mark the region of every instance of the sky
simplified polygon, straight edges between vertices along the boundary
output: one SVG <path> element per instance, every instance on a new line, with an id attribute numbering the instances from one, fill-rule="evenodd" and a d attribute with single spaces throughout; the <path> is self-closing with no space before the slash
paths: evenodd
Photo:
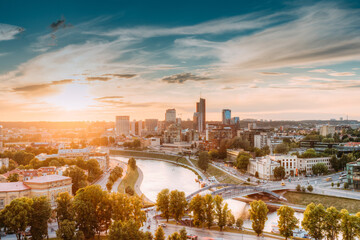
<path id="1" fill-rule="evenodd" d="M 280 120 L 328 119 L 341 117 L 360 120 L 360 1 L 244 1 L 240 0 L 234 1 L 185 1 L 108 1 L 80 1 L 22 1 L 0 0 L 0 121 L 94 121 L 99 120 L 114 121 L 116 115 L 129 115 L 131 119 L 164 118 L 166 108 L 176 108 L 178 116 L 184 119 L 192 118 L 196 103 L 201 97 L 206 99 L 208 120 L 220 120 L 222 108 L 232 109 L 232 117 Z"/>

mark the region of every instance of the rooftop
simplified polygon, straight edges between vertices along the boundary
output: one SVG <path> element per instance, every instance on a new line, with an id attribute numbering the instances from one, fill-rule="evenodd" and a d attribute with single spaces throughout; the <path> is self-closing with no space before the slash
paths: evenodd
<path id="1" fill-rule="evenodd" d="M 30 189 L 28 186 L 27 186 L 22 182 L 9 182 L 7 183 L 0 183 L 0 192 L 9 192 L 22 191 Z"/>
<path id="2" fill-rule="evenodd" d="M 72 179 L 69 177 L 68 177 L 57 175 L 48 175 L 46 176 L 34 177 L 34 178 L 24 182 L 27 183 L 43 183 L 59 181 L 68 179 Z"/>

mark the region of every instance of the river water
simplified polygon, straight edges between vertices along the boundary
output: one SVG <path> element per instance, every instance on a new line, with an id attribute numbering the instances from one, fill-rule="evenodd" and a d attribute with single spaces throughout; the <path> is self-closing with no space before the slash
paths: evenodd
<path id="1" fill-rule="evenodd" d="M 143 194 L 152 201 L 155 202 L 157 194 L 164 188 L 168 188 L 170 191 L 176 189 L 180 191 L 184 191 L 186 195 L 190 194 L 199 189 L 200 188 L 199 184 L 195 180 L 198 176 L 190 170 L 168 162 L 152 160 L 146 160 L 136 159 L 137 164 L 143 173 L 143 180 L 140 187 Z M 230 209 L 236 218 L 240 216 L 248 216 L 248 209 L 250 208 L 249 204 L 240 201 L 229 199 L 225 201 L 227 202 Z M 268 214 L 268 219 L 265 225 L 265 231 L 270 232 L 273 224 L 277 224 L 278 217 L 275 211 Z M 111 158 L 126 162 L 127 162 L 129 158 L 123 157 L 113 157 Z M 251 228 L 251 222 L 249 219 L 244 221 L 244 227 Z M 303 213 L 294 213 L 301 223 L 303 217 Z"/>

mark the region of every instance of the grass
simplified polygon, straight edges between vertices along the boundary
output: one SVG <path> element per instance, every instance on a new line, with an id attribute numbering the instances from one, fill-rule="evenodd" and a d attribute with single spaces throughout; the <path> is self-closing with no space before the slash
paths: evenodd
<path id="1" fill-rule="evenodd" d="M 356 213 L 360 211 L 360 201 L 358 200 L 344 198 L 328 196 L 321 195 L 308 193 L 298 192 L 293 192 L 289 191 L 284 194 L 284 196 L 288 201 L 288 203 L 305 206 L 311 203 L 312 202 L 316 204 L 320 204 L 319 203 L 323 204 L 325 208 L 332 206 L 336 207 L 339 210 L 343 209 L 347 209 L 350 213 Z"/>
<path id="2" fill-rule="evenodd" d="M 119 193 L 125 193 L 125 190 L 127 186 L 130 186 L 134 191 L 136 195 L 135 189 L 135 185 L 137 180 L 139 176 L 139 173 L 137 168 L 135 169 L 131 169 L 133 168 L 128 167 L 127 173 L 119 185 L 118 190 Z"/>
<path id="3" fill-rule="evenodd" d="M 220 183 L 239 184 L 243 183 L 244 182 L 234 177 L 219 169 L 209 164 L 209 166 L 206 172 L 205 173 L 208 177 L 215 176 L 215 177 Z M 195 166 L 197 166 L 197 160 L 191 159 Z"/>

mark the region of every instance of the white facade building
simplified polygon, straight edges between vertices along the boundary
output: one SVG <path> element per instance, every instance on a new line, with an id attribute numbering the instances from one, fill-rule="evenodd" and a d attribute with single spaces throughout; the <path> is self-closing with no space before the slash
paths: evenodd
<path id="1" fill-rule="evenodd" d="M 258 135 L 254 135 L 254 147 L 261 149 L 262 148 L 266 146 L 270 146 L 271 142 L 270 137 L 269 139 L 267 133 L 261 133 Z"/>
<path id="2" fill-rule="evenodd" d="M 324 136 L 325 137 L 330 134 L 332 135 L 335 134 L 335 126 L 325 125 L 321 127 L 320 130 L 320 135 Z"/>
<path id="3" fill-rule="evenodd" d="M 257 158 L 250 160 L 247 171 L 252 175 L 256 176 L 256 171 L 259 175 L 259 178 L 263 179 L 270 180 L 274 179 L 274 170 L 275 168 L 280 166 L 280 163 L 277 162 L 272 160 L 267 156 L 263 157 Z"/>
<path id="4" fill-rule="evenodd" d="M 119 136 L 124 134 L 125 136 L 129 135 L 130 131 L 130 120 L 129 116 L 116 116 L 116 135 Z"/>

